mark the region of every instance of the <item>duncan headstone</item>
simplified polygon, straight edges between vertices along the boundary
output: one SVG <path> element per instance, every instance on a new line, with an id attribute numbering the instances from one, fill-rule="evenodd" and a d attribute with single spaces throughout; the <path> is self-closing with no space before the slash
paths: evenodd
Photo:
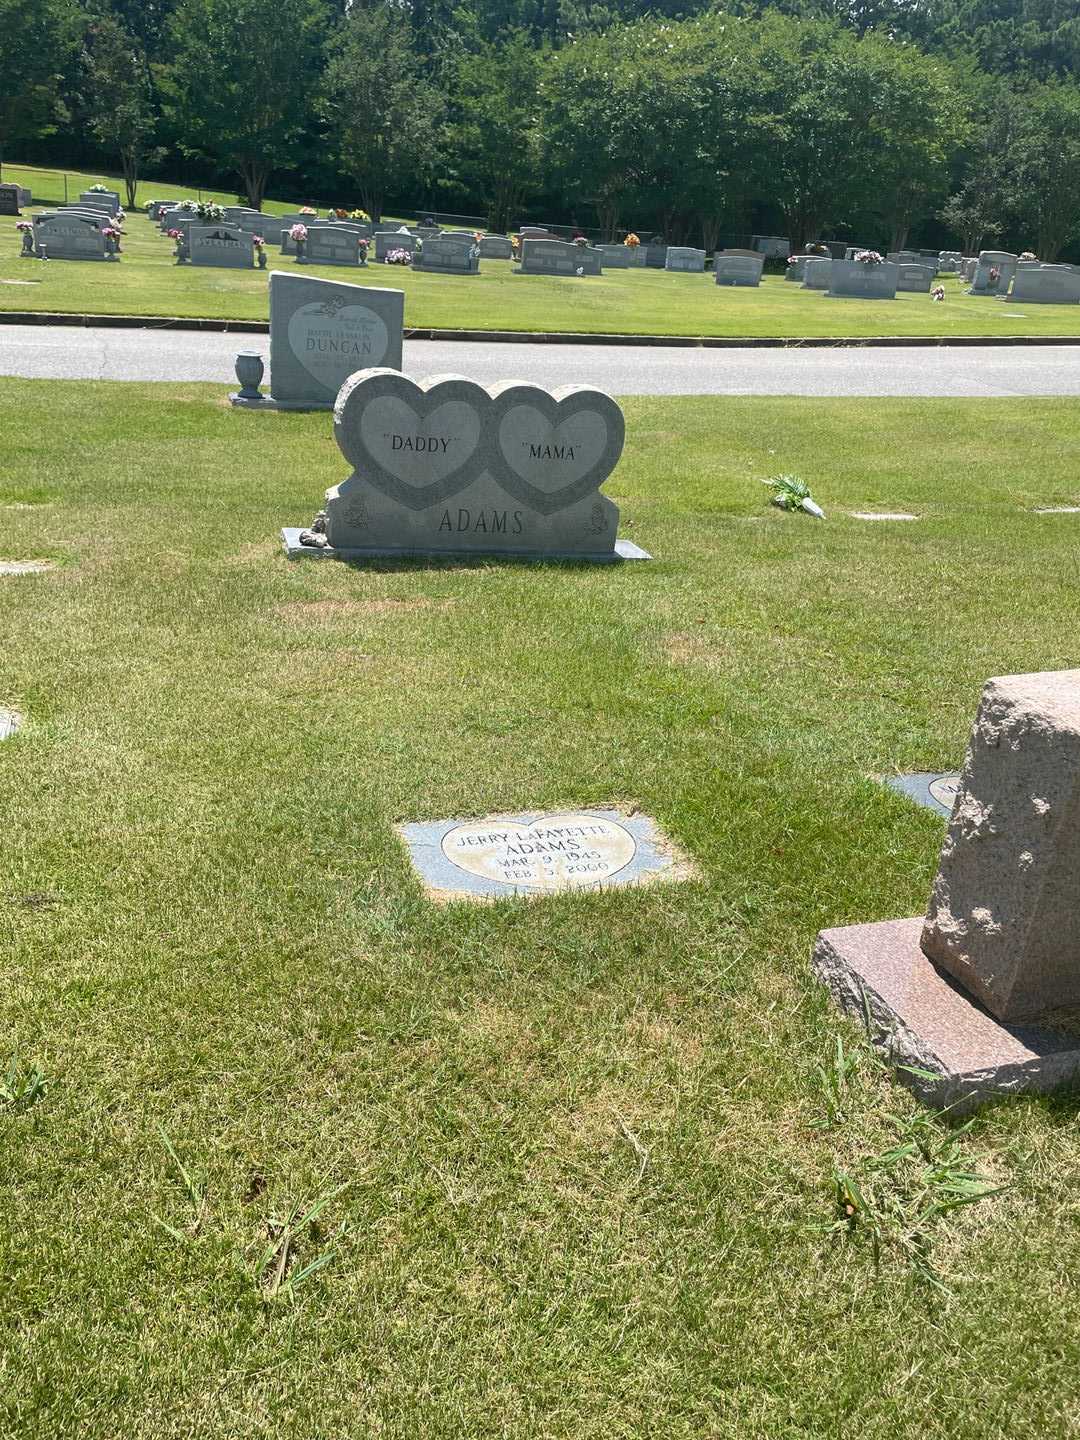
<path id="1" fill-rule="evenodd" d="M 268 403 L 279 408 L 332 409 L 340 388 L 351 373 L 374 365 L 400 370 L 402 359 L 404 292 L 396 289 L 361 286 L 274 270 L 269 277 L 271 386 L 269 402 L 232 400 L 251 409 Z"/>
<path id="2" fill-rule="evenodd" d="M 485 388 L 460 376 L 439 376 L 417 383 L 396 371 L 369 368 L 351 376 L 340 392 L 334 414 L 335 437 L 353 472 L 325 496 L 325 541 L 332 552 L 346 558 L 423 555 L 478 554 L 605 561 L 644 557 L 636 547 L 616 543 L 619 510 L 599 490 L 619 460 L 624 442 L 624 420 L 618 404 L 603 392 L 572 385 L 552 392 L 512 381 Z M 293 532 L 285 532 L 286 549 L 296 554 Z"/>

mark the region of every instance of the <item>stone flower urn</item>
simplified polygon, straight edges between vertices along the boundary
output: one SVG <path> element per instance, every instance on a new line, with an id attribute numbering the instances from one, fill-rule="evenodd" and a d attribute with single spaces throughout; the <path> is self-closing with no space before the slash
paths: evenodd
<path id="1" fill-rule="evenodd" d="M 262 399 L 259 388 L 263 379 L 265 366 L 262 356 L 257 352 L 239 352 L 235 364 L 235 373 L 240 386 L 239 395 L 241 399 L 256 400 Z"/>
<path id="2" fill-rule="evenodd" d="M 22 245 L 21 256 L 25 257 L 34 255 L 34 239 L 32 230 L 24 230 L 21 235 L 22 241 Z"/>

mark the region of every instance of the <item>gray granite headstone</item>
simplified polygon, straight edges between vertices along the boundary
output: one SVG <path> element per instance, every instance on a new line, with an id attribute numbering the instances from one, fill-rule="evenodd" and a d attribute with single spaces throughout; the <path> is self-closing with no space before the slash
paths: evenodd
<path id="1" fill-rule="evenodd" d="M 705 267 L 706 252 L 692 247 L 676 247 L 672 246 L 667 248 L 665 259 L 665 268 L 670 271 L 697 272 L 703 272 Z"/>
<path id="2" fill-rule="evenodd" d="M 988 251 L 980 251 L 971 284 L 970 294 L 984 296 L 1005 296 L 1018 265 L 1018 257 L 1010 252 Z M 992 273 L 997 271 L 996 282 Z"/>
<path id="3" fill-rule="evenodd" d="M 75 214 L 68 213 L 44 217 L 34 228 L 35 246 L 40 250 L 44 246 L 49 259 L 84 260 L 109 260 L 115 258 L 109 251 L 99 221 Z"/>
<path id="4" fill-rule="evenodd" d="M 570 276 L 589 276 L 602 274 L 603 255 L 600 250 L 563 241 L 531 238 L 522 240 L 520 274 L 542 274 Z"/>
<path id="5" fill-rule="evenodd" d="M 345 558 L 453 554 L 616 561 L 629 555 L 616 544 L 619 509 L 599 491 L 620 458 L 625 426 L 619 405 L 603 392 L 569 385 L 550 393 L 531 385 L 508 381 L 485 388 L 460 376 L 439 376 L 418 383 L 391 369 L 367 369 L 349 377 L 335 406 L 335 438 L 354 472 L 325 495 L 325 536 L 334 553 Z"/>
<path id="6" fill-rule="evenodd" d="M 666 269 L 666 264 L 668 247 L 665 245 L 652 244 L 640 247 L 645 250 L 645 264 L 647 268 Z"/>
<path id="7" fill-rule="evenodd" d="M 1077 304 L 1080 300 L 1080 272 L 1075 267 L 1067 266 L 1026 265 L 1021 263 L 1017 268 L 1007 299 L 1011 302 L 1030 304 Z"/>
<path id="8" fill-rule="evenodd" d="M 252 268 L 254 264 L 254 243 L 252 234 L 226 225 L 215 226 L 193 225 L 189 227 L 188 244 L 191 264 L 198 266 L 210 266 L 222 268 Z"/>
<path id="9" fill-rule="evenodd" d="M 121 207 L 119 192 L 111 191 L 95 191 L 90 190 L 80 193 L 79 198 L 80 202 L 95 205 L 104 204 L 108 206 L 110 214 L 116 214 Z"/>
<path id="10" fill-rule="evenodd" d="M 830 284 L 827 294 L 832 297 L 870 299 L 895 299 L 899 268 L 895 263 L 887 262 L 868 264 L 857 261 L 833 261 L 830 266 Z"/>
<path id="11" fill-rule="evenodd" d="M 21 200 L 20 187 L 14 184 L 0 184 L 0 215 L 11 216 L 17 216 L 21 214 Z"/>
<path id="12" fill-rule="evenodd" d="M 825 291 L 829 289 L 832 267 L 835 262 L 831 258 L 816 256 L 807 256 L 803 268 L 803 288 Z"/>
<path id="13" fill-rule="evenodd" d="M 415 235 L 396 232 L 388 233 L 384 231 L 377 231 L 375 235 L 375 258 L 379 261 L 384 261 L 387 255 L 394 250 L 403 249 L 414 255 L 422 243 L 419 237 Z"/>
<path id="14" fill-rule="evenodd" d="M 337 224 L 326 224 L 310 229 L 305 247 L 304 259 L 306 263 L 332 265 L 346 265 L 356 267 L 366 262 L 366 248 L 361 250 L 362 235 L 359 229 Z"/>
<path id="15" fill-rule="evenodd" d="M 537 896 L 575 890 L 596 890 L 687 878 L 692 870 L 651 818 L 641 815 L 627 816 L 612 810 L 582 810 L 560 813 L 497 815 L 478 820 L 448 820 L 398 825 L 413 864 L 430 897 L 437 901 L 482 901 L 511 896 Z"/>
<path id="16" fill-rule="evenodd" d="M 714 263 L 714 281 L 719 286 L 759 287 L 762 278 L 764 259 L 760 254 L 756 257 L 729 253 L 716 255 Z"/>
<path id="17" fill-rule="evenodd" d="M 631 247 L 620 244 L 601 244 L 597 247 L 603 257 L 602 264 L 605 269 L 624 268 L 630 268 L 629 252 Z"/>
<path id="18" fill-rule="evenodd" d="M 936 275 L 936 266 L 931 265 L 903 262 L 898 265 L 897 292 L 928 294 Z"/>
<path id="19" fill-rule="evenodd" d="M 422 249 L 414 258 L 414 269 L 427 272 L 461 274 L 479 274 L 481 248 L 473 235 L 444 234 L 424 241 Z"/>
<path id="20" fill-rule="evenodd" d="M 495 235 L 483 235 L 480 242 L 480 253 L 481 259 L 497 259 L 508 260 L 512 259 L 513 249 L 511 240 L 507 236 Z"/>
<path id="21" fill-rule="evenodd" d="M 360 286 L 287 272 L 272 271 L 269 279 L 270 309 L 271 401 L 282 408 L 331 409 L 345 380 L 356 371 L 378 365 L 399 370 L 402 363 L 404 292 L 396 289 Z"/>

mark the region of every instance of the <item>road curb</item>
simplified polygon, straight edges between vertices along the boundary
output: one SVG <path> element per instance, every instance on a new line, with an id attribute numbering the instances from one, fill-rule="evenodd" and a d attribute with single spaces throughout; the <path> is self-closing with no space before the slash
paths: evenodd
<path id="1" fill-rule="evenodd" d="M 558 333 L 493 330 L 465 330 L 422 327 L 404 329 L 405 339 L 462 342 L 719 349 L 946 348 L 1080 345 L 1080 335 L 1046 336 L 859 336 L 845 337 L 677 336 L 573 332 Z M 0 311 L 0 325 L 59 326 L 247 334 L 268 334 L 269 322 L 157 316 L 69 314 L 50 312 Z"/>

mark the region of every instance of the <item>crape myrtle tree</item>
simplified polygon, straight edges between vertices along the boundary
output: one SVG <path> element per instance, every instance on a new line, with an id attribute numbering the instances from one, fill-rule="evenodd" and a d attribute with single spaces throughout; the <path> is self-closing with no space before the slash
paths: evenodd
<path id="1" fill-rule="evenodd" d="M 271 8 L 260 0 L 183 0 L 169 21 L 174 57 L 162 76 L 167 111 L 183 153 L 202 156 L 239 177 L 249 205 L 260 209 L 272 171 L 289 168 L 300 158 L 302 140 L 318 78 L 325 9 L 319 0 L 275 0 Z"/>
<path id="2" fill-rule="evenodd" d="M 939 204 L 947 191 L 953 159 L 970 134 L 970 116 L 966 99 L 957 87 L 955 76 L 944 62 L 884 36 L 869 35 L 860 42 L 859 51 L 869 71 L 873 92 L 874 116 L 869 135 L 869 169 L 859 180 L 870 182 L 879 197 L 878 213 L 889 235 L 888 249 L 905 249 L 912 226 Z"/>
<path id="3" fill-rule="evenodd" d="M 153 90 L 147 57 L 139 44 L 112 15 L 92 21 L 84 40 L 82 109 L 89 129 L 103 149 L 119 157 L 125 185 L 128 209 L 135 208 L 140 172 L 144 161 L 160 157 L 161 152 L 151 149 L 156 120 Z"/>
<path id="4" fill-rule="evenodd" d="M 426 79 L 420 58 L 413 48 L 413 31 L 406 12 L 380 3 L 369 7 L 353 6 L 328 41 L 326 65 L 316 105 L 326 125 L 327 141 L 343 174 L 356 184 L 364 207 L 377 222 L 390 186 L 401 193 L 412 183 L 424 185 L 438 167 L 440 133 L 444 104 L 439 91 Z"/>
<path id="5" fill-rule="evenodd" d="M 541 85 L 546 168 L 552 189 L 560 189 L 569 206 L 593 206 L 605 237 L 614 240 L 621 220 L 631 218 L 632 209 L 654 213 L 671 207 L 671 171 L 679 159 L 671 127 L 683 121 L 687 102 L 677 66 L 669 63 L 665 22 L 646 20 L 573 42 L 553 56 Z"/>
<path id="6" fill-rule="evenodd" d="M 504 231 L 517 222 L 523 203 L 538 183 L 540 167 L 539 122 L 539 88 L 542 62 L 540 52 L 532 46 L 526 33 L 518 31 L 495 43 L 483 41 L 457 58 L 452 79 L 452 119 L 448 134 L 448 150 L 456 155 L 472 187 L 482 193 L 488 208 L 488 223 L 493 230 Z"/>
<path id="7" fill-rule="evenodd" d="M 10 152 L 12 147 L 52 134 L 69 115 L 61 94 L 66 68 L 77 47 L 79 15 L 70 0 L 0 0 L 0 178 L 5 151 Z"/>
<path id="8" fill-rule="evenodd" d="M 825 22 L 796 22 L 771 14 L 760 23 L 758 44 L 766 79 L 767 111 L 762 122 L 769 131 L 773 150 L 770 171 L 772 197 L 783 216 L 789 241 L 794 251 L 820 238 L 825 228 L 845 223 L 854 212 L 867 208 L 876 183 L 870 165 L 881 127 L 888 125 L 888 116 L 877 116 L 872 71 L 853 32 Z"/>
<path id="9" fill-rule="evenodd" d="M 1014 139 L 1005 163 L 1006 185 L 1011 211 L 1028 243 L 1034 240 L 1036 253 L 1043 262 L 1054 262 L 1068 242 L 1080 237 L 1080 94 L 1075 85 L 1053 81 L 1029 90 L 1016 100 L 1017 118 Z"/>

